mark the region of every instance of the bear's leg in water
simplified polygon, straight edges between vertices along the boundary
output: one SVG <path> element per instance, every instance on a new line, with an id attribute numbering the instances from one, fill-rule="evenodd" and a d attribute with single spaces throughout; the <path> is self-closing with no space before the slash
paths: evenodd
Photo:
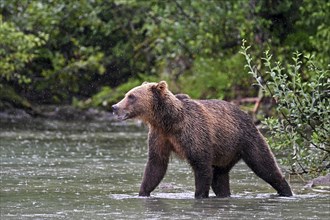
<path id="1" fill-rule="evenodd" d="M 209 192 L 211 184 L 212 178 L 212 166 L 207 163 L 201 163 L 201 160 L 196 159 L 198 160 L 190 160 L 190 164 L 192 167 L 194 172 L 195 182 L 195 198 L 199 199 L 204 198 L 208 198 L 209 196 Z"/>
<path id="2" fill-rule="evenodd" d="M 148 142 L 149 142 L 148 162 L 145 169 L 142 183 L 140 189 L 139 196 L 150 196 L 150 194 L 159 184 L 164 177 L 166 173 L 169 161 L 170 153 L 170 148 L 168 143 L 160 138 L 156 138 L 159 136 L 156 134 L 150 134 Z"/>
<path id="3" fill-rule="evenodd" d="M 227 170 L 222 169 L 218 167 L 213 167 L 213 174 L 212 185 L 212 189 L 218 198 L 219 197 L 229 197 L 230 195 L 229 175 L 229 171 Z"/>
<path id="4" fill-rule="evenodd" d="M 148 160 L 144 173 L 143 180 L 140 188 L 139 195 L 140 196 L 150 196 L 150 194 L 159 184 L 165 175 L 167 168 L 168 161 L 161 160 L 158 158 L 157 160 L 154 156 L 153 158 Z"/>
<path id="5" fill-rule="evenodd" d="M 289 185 L 283 176 L 279 168 L 278 167 L 274 157 L 273 156 L 264 140 L 262 140 L 257 144 L 261 144 L 258 146 L 249 146 L 244 149 L 244 153 L 242 157 L 245 162 L 254 172 L 258 176 L 271 185 L 277 191 L 280 196 L 292 196 L 292 192 Z"/>

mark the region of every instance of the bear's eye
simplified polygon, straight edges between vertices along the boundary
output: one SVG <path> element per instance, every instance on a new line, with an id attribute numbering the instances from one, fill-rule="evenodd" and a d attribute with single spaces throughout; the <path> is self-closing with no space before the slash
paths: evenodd
<path id="1" fill-rule="evenodd" d="M 132 101 L 136 99 L 136 97 L 134 95 L 130 94 L 129 96 L 128 94 L 128 99 Z"/>

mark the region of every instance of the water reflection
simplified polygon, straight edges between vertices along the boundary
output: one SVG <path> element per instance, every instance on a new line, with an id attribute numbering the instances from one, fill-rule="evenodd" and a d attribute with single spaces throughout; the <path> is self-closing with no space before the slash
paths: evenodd
<path id="1" fill-rule="evenodd" d="M 302 191 L 303 183 L 293 183 L 293 189 L 297 195 L 291 198 L 276 197 L 272 188 L 256 177 L 243 163 L 239 163 L 232 171 L 231 178 L 232 197 L 223 199 L 214 198 L 199 200 L 194 200 L 194 182 L 193 175 L 189 166 L 173 157 L 169 166 L 168 172 L 161 184 L 153 193 L 151 198 L 141 198 L 137 196 L 147 157 L 146 139 L 147 135 L 145 128 L 133 125 L 113 124 L 106 122 L 91 123 L 79 122 L 44 121 L 40 120 L 29 124 L 1 123 L 0 127 L 1 175 L 1 189 L 0 193 L 1 219 L 160 219 L 203 219 L 207 218 L 242 219 L 262 218 L 267 219 L 327 219 L 330 214 L 329 194 L 322 192 Z"/>

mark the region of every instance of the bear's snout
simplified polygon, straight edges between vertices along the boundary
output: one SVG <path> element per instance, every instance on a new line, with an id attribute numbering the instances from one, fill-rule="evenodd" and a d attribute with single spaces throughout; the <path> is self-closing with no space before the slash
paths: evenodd
<path id="1" fill-rule="evenodd" d="M 114 115 L 117 115 L 119 120 L 125 120 L 129 118 L 129 115 L 126 109 L 122 108 L 118 103 L 112 106 L 112 110 Z"/>
<path id="2" fill-rule="evenodd" d="M 116 105 L 112 105 L 112 108 L 113 114 L 118 114 L 119 107 Z"/>

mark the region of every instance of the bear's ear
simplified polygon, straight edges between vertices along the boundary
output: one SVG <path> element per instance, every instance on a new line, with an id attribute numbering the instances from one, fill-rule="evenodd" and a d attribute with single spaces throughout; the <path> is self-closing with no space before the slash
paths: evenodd
<path id="1" fill-rule="evenodd" d="M 167 85 L 166 81 L 161 81 L 156 85 L 156 89 L 160 91 L 165 91 L 163 90 L 167 89 Z"/>
<path id="2" fill-rule="evenodd" d="M 144 85 L 150 83 L 146 81 L 145 81 L 140 85 Z"/>

